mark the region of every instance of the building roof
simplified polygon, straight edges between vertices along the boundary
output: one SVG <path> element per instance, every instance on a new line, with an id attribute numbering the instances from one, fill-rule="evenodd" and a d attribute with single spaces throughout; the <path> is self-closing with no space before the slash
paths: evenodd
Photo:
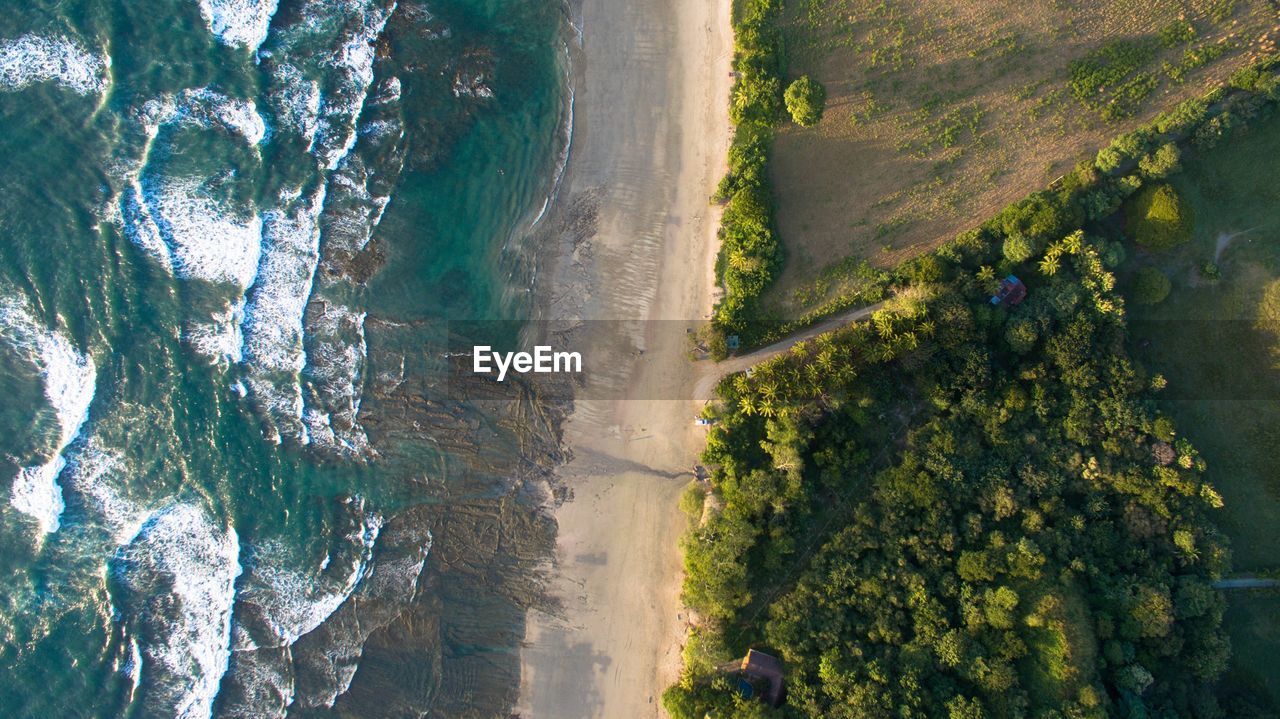
<path id="1" fill-rule="evenodd" d="M 773 706 L 777 706 L 781 702 L 783 687 L 783 671 L 781 662 L 775 657 L 756 650 L 749 650 L 747 654 L 742 661 L 741 671 L 750 678 L 768 681 L 769 687 L 764 698 Z"/>
<path id="2" fill-rule="evenodd" d="M 1027 296 L 1027 288 L 1015 275 L 1010 275 L 1001 280 L 997 292 L 990 300 L 993 305 L 1003 304 L 1012 306 L 1021 302 Z"/>

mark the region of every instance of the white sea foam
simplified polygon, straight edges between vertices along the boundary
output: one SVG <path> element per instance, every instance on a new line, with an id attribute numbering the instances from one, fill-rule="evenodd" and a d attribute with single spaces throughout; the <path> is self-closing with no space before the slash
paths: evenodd
<path id="1" fill-rule="evenodd" d="M 208 320 L 188 323 L 183 331 L 183 339 L 193 350 L 217 363 L 224 363 L 232 364 L 241 362 L 243 358 L 243 345 L 242 322 L 246 300 L 241 296 L 232 301 L 228 301 L 224 308 L 211 313 Z"/>
<path id="2" fill-rule="evenodd" d="M 331 193 L 337 201 L 332 203 L 333 209 L 327 214 L 324 251 L 330 258 L 349 257 L 362 251 L 369 243 L 384 214 L 391 197 L 385 195 L 373 195 L 368 188 L 374 173 L 365 164 L 360 154 L 348 156 L 341 169 L 330 176 Z M 390 131 L 375 137 L 378 141 L 390 135 L 400 136 L 403 131 Z M 402 127 L 401 123 L 396 120 L 385 120 L 388 127 Z"/>
<path id="3" fill-rule="evenodd" d="M 398 77 L 393 76 L 388 78 L 381 83 L 375 96 L 372 101 L 375 104 L 387 104 L 400 100 L 402 93 L 402 83 Z"/>
<path id="4" fill-rule="evenodd" d="M 316 566 L 300 568 L 296 553 L 280 542 L 267 541 L 251 549 L 246 575 L 241 579 L 237 615 L 232 632 L 233 657 L 226 683 L 233 687 L 233 706 L 223 706 L 225 716 L 284 717 L 295 698 L 293 658 L 291 650 L 296 641 L 318 629 L 353 596 L 371 566 L 374 547 L 383 524 L 380 516 L 366 508 L 362 499 L 356 496 L 345 501 L 351 525 Z"/>
<path id="5" fill-rule="evenodd" d="M 92 54 L 87 48 L 67 38 L 39 36 L 29 34 L 10 40 L 0 41 L 0 90 L 19 90 L 38 83 L 53 82 L 73 90 L 83 95 L 100 94 L 107 88 L 109 80 L 107 71 L 111 64 L 109 56 Z"/>
<path id="6" fill-rule="evenodd" d="M 126 236 L 147 255 L 171 273 L 174 271 L 171 253 L 168 245 L 161 235 L 159 227 L 144 200 L 140 184 L 135 180 L 127 185 L 121 194 L 121 216 Z"/>
<path id="7" fill-rule="evenodd" d="M 136 637 L 130 637 L 129 642 L 129 654 L 127 659 L 121 669 L 122 673 L 131 680 L 131 686 L 129 694 L 130 703 L 136 695 L 141 682 L 142 662 L 143 662 L 141 653 Z"/>
<path id="8" fill-rule="evenodd" d="M 209 88 L 185 89 L 178 97 L 173 118 L 181 122 L 207 128 L 220 127 L 243 138 L 251 145 L 257 145 L 266 138 L 266 125 L 254 101 L 232 98 Z"/>
<path id="9" fill-rule="evenodd" d="M 267 131 L 266 124 L 254 101 L 230 97 L 209 87 L 186 89 L 176 95 L 168 94 L 149 99 L 131 113 L 132 118 L 142 130 L 148 144 L 144 151 L 149 151 L 149 145 L 157 136 L 161 128 L 170 124 L 208 129 L 219 128 L 241 138 L 251 145 L 257 145 L 265 139 Z"/>
<path id="10" fill-rule="evenodd" d="M 381 6 L 367 1 L 348 3 L 351 18 L 360 20 L 341 39 L 340 48 L 327 64 L 334 68 L 341 78 L 341 92 L 332 93 L 322 98 L 316 146 L 321 160 L 328 169 L 336 169 L 356 143 L 356 125 L 372 82 L 376 40 L 382 33 L 395 5 Z"/>
<path id="11" fill-rule="evenodd" d="M 318 219 L 323 206 L 325 192 L 323 184 L 306 199 L 286 204 L 291 205 L 288 210 L 273 210 L 266 213 L 263 222 L 263 247 L 260 264 L 245 313 L 244 332 L 245 361 L 258 369 L 297 374 L 305 364 L 302 342 L 302 326 L 303 314 L 310 294 L 318 258 L 320 233 Z"/>
<path id="12" fill-rule="evenodd" d="M 200 0 L 200 8 L 201 14 L 213 35 L 226 45 L 246 47 L 252 51 L 257 49 L 266 39 L 271 19 L 277 10 L 278 0 Z"/>
<path id="13" fill-rule="evenodd" d="M 361 522 L 346 539 L 351 548 L 338 558 L 342 566 L 332 566 L 333 555 L 328 555 L 322 565 L 313 571 L 299 571 L 288 566 L 289 556 L 281 545 L 266 544 L 255 554 L 255 562 L 241 599 L 259 606 L 272 637 L 251 638 L 237 628 L 235 635 L 236 650 L 273 646 L 289 646 L 321 625 L 350 597 L 365 575 L 383 521 L 377 514 L 363 510 L 363 500 L 352 499 L 361 515 Z"/>
<path id="14" fill-rule="evenodd" d="M 69 457 L 65 481 L 67 490 L 84 502 L 86 509 L 94 514 L 118 546 L 124 546 L 137 535 L 148 514 L 143 508 L 126 498 L 121 492 L 125 464 L 118 452 L 102 445 L 96 437 L 91 437 Z"/>
<path id="15" fill-rule="evenodd" d="M 262 221 L 256 216 L 238 216 L 207 195 L 200 180 L 192 178 L 172 178 L 144 176 L 122 199 L 127 236 L 147 253 L 157 258 L 180 278 L 231 283 L 243 291 L 249 287 L 256 275 L 261 248 Z"/>
<path id="16" fill-rule="evenodd" d="M 314 80 L 306 78 L 298 68 L 291 64 L 283 63 L 274 66 L 272 76 L 280 88 L 270 94 L 270 102 L 276 114 L 277 121 L 281 127 L 296 132 L 310 143 L 314 142 L 320 109 L 321 95 L 319 84 Z"/>
<path id="17" fill-rule="evenodd" d="M 25 353 L 40 374 L 44 384 L 44 395 L 55 415 L 57 432 L 53 446 L 41 464 L 21 468 L 11 487 L 10 504 L 17 510 L 35 518 L 43 534 L 58 531 L 64 505 L 62 490 L 56 481 L 65 463 L 62 453 L 76 437 L 87 418 L 96 387 L 96 368 L 91 357 L 78 351 L 62 333 L 48 330 L 34 318 L 24 304 L 11 298 L 0 300 L 0 337 L 16 349 Z"/>
<path id="18" fill-rule="evenodd" d="M 186 502 L 173 504 L 149 517 L 134 540 L 117 555 L 116 571 L 128 596 L 127 618 L 140 642 L 144 714 L 189 719 L 209 716 L 230 655 L 230 632 L 235 580 L 240 573 L 238 538 L 233 528 L 217 525 L 203 508 Z"/>
<path id="19" fill-rule="evenodd" d="M 263 225 L 263 252 L 255 283 L 250 293 L 243 326 L 244 346 L 243 360 L 248 369 L 247 385 L 254 399 L 276 423 L 279 431 L 305 444 L 308 438 L 302 421 L 303 403 L 299 374 L 306 364 L 303 343 L 303 318 L 318 262 L 320 233 L 318 220 L 323 207 L 325 192 L 322 184 L 306 198 L 281 197 L 285 209 L 266 212 Z"/>
<path id="20" fill-rule="evenodd" d="M 389 533 L 380 550 L 388 555 L 377 557 L 354 594 L 319 631 L 325 632 L 323 650 L 302 654 L 295 652 L 295 660 L 311 677 L 312 692 L 297 697 L 296 704 L 305 709 L 332 707 L 339 696 L 347 692 L 358 668 L 364 645 L 370 634 L 394 620 L 400 610 L 413 596 L 432 545 L 432 534 L 426 530 L 420 537 L 415 530 L 411 536 L 394 537 Z"/>
<path id="21" fill-rule="evenodd" d="M 344 305 L 324 303 L 319 311 L 310 316 L 308 326 L 312 349 L 307 370 L 308 382 L 314 396 L 302 417 L 313 443 L 318 447 L 346 455 L 360 456 L 369 452 L 368 438 L 358 419 L 361 402 L 362 373 L 367 353 L 364 325 L 366 315 Z"/>

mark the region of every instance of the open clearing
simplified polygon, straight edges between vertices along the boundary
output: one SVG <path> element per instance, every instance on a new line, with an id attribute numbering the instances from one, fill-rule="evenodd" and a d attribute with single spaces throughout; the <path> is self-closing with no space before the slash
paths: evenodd
<path id="1" fill-rule="evenodd" d="M 1218 82 L 1262 48 L 1274 47 L 1280 21 L 1270 0 L 1050 0 L 970 2 L 955 0 L 799 0 L 788 4 L 784 29 L 790 78 L 808 74 L 826 84 L 829 99 L 825 119 L 814 128 L 784 127 L 778 134 L 771 163 L 778 201 L 778 224 L 787 256 L 786 267 L 766 300 L 780 316 L 796 316 L 841 291 L 840 281 L 809 287 L 820 272 L 853 255 L 885 268 L 936 246 L 1005 205 L 1050 182 L 1122 132 Z"/>
<path id="2" fill-rule="evenodd" d="M 1174 290 L 1163 303 L 1154 307 L 1129 306 L 1135 356 L 1152 372 L 1162 373 L 1168 381 L 1161 407 L 1176 420 L 1180 433 L 1190 439 L 1209 463 L 1205 477 L 1219 489 L 1226 503 L 1216 520 L 1231 539 L 1235 572 L 1253 575 L 1280 568 L 1280 457 L 1275 448 L 1280 441 L 1280 188 L 1274 180 L 1280 169 L 1280 115 L 1251 131 L 1208 152 L 1206 158 L 1187 161 L 1185 171 L 1172 182 L 1196 210 L 1196 226 L 1193 241 L 1175 251 L 1154 257 L 1135 252 L 1128 268 L 1155 263 L 1172 278 Z M 1280 647 L 1280 597 L 1273 592 L 1230 594 L 1226 626 L 1234 646 L 1233 668 L 1227 681 L 1266 687 L 1280 703 L 1280 665 L 1273 660 Z M 1197 268 L 1220 252 L 1218 281 L 1205 280 Z M 1234 235 L 1226 245 L 1219 238 Z"/>

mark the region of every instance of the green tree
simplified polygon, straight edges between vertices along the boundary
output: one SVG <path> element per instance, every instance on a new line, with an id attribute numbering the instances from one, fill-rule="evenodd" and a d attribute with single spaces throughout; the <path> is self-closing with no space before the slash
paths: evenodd
<path id="1" fill-rule="evenodd" d="M 1134 196 L 1126 210 L 1126 229 L 1138 244 L 1151 251 L 1160 251 L 1169 249 L 1189 241 L 1194 223 L 1194 213 L 1171 185 L 1162 184 L 1147 187 Z"/>
<path id="2" fill-rule="evenodd" d="M 1020 234 L 1007 237 L 1003 244 L 1003 253 L 1006 259 L 1015 264 L 1020 264 L 1031 258 L 1035 251 L 1034 245 L 1029 239 Z"/>
<path id="3" fill-rule="evenodd" d="M 1181 153 L 1175 143 L 1166 143 L 1153 153 L 1142 158 L 1139 162 L 1139 171 L 1145 176 L 1152 179 L 1162 179 L 1180 170 Z"/>
<path id="4" fill-rule="evenodd" d="M 806 75 L 792 82 L 786 90 L 784 98 L 787 110 L 796 124 L 806 127 L 813 126 L 821 120 L 825 106 L 826 94 L 825 88 L 818 82 Z"/>
<path id="5" fill-rule="evenodd" d="M 1144 267 L 1137 271 L 1134 277 L 1131 294 L 1132 299 L 1139 304 L 1154 305 L 1163 301 L 1171 291 L 1171 283 L 1168 277 L 1160 270 L 1154 267 Z"/>
<path id="6" fill-rule="evenodd" d="M 1021 318 L 1010 323 L 1006 331 L 1006 340 L 1014 351 L 1023 355 L 1033 349 L 1038 338 L 1038 333 L 1035 323 L 1025 318 Z"/>

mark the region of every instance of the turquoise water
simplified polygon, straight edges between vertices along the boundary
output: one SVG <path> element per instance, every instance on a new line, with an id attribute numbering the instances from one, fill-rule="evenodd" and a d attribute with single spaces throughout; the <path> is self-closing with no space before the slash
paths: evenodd
<path id="1" fill-rule="evenodd" d="M 511 586 L 535 552 L 475 552 L 485 535 L 541 536 L 514 478 L 521 441 L 502 420 L 434 398 L 432 373 L 446 320 L 520 319 L 528 313 L 529 231 L 553 185 L 565 143 L 565 9 L 558 0 L 444 0 L 425 4 L 372 0 L 83 0 L 7 3 L 0 17 L 0 385 L 0 476 L 13 479 L 0 503 L 0 701 L 5 717 L 387 716 L 497 712 L 508 701 L 522 602 Z"/>

